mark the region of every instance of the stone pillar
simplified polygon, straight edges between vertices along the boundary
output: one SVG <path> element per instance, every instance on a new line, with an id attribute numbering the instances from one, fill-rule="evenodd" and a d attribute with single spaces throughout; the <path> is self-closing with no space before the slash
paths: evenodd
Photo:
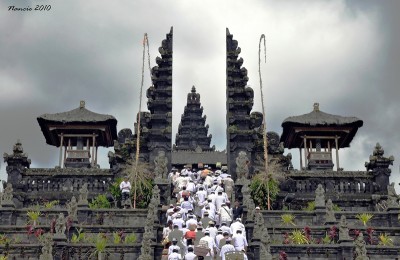
<path id="1" fill-rule="evenodd" d="M 388 221 L 390 225 L 390 227 L 400 227 L 400 222 L 398 216 L 399 218 L 400 212 L 400 208 L 388 208 L 387 211 Z"/>
<path id="2" fill-rule="evenodd" d="M 14 218 L 15 220 L 14 213 L 14 208 L 9 208 L 11 207 L 6 208 L 2 207 L 1 209 L 0 207 L 0 225 L 12 225 L 12 222 Z"/>

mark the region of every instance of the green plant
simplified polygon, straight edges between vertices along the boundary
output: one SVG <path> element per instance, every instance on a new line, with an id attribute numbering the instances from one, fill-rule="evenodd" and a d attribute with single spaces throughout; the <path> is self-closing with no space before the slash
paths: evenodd
<path id="1" fill-rule="evenodd" d="M 294 230 L 290 236 L 289 237 L 290 241 L 295 244 L 309 244 L 310 242 L 305 233 L 303 232 L 305 231 L 298 230 Z"/>
<path id="2" fill-rule="evenodd" d="M 104 252 L 107 245 L 107 239 L 105 235 L 103 234 L 98 234 L 96 239 L 95 242 L 96 251 L 99 252 Z"/>
<path id="3" fill-rule="evenodd" d="M 137 238 L 135 234 L 134 233 L 126 235 L 124 242 L 126 244 L 131 244 L 136 242 Z"/>
<path id="4" fill-rule="evenodd" d="M 280 182 L 285 179 L 284 173 L 280 169 L 279 163 L 273 161 L 268 164 L 267 172 L 261 170 L 258 174 L 254 175 L 251 181 L 250 186 L 251 195 L 256 205 L 260 205 L 264 208 L 268 209 L 268 196 L 270 199 L 270 205 L 276 198 L 280 190 L 279 185 Z"/>
<path id="5" fill-rule="evenodd" d="M 383 233 L 380 235 L 379 236 L 379 245 L 386 246 L 394 246 L 394 244 L 393 239 L 388 236 L 387 234 Z"/>
<path id="6" fill-rule="evenodd" d="M 311 201 L 307 203 L 307 207 L 303 210 L 308 211 L 310 212 L 315 210 L 315 201 Z"/>
<path id="7" fill-rule="evenodd" d="M 101 260 L 102 260 L 103 256 L 103 254 L 106 250 L 107 242 L 107 238 L 105 234 L 101 233 L 95 237 L 94 241 L 95 250 L 89 257 L 89 258 L 94 255 L 97 255 L 98 259 Z"/>
<path id="8" fill-rule="evenodd" d="M 35 225 L 39 224 L 38 220 L 41 215 L 41 212 L 39 211 L 35 211 L 31 210 L 33 211 L 29 211 L 28 210 L 27 215 L 29 219 L 29 222 L 27 223 L 30 223 L 34 225 Z"/>
<path id="9" fill-rule="evenodd" d="M 269 178 L 269 181 L 266 177 L 265 174 L 261 173 L 254 176 L 253 177 L 250 185 L 251 195 L 256 205 L 260 205 L 263 208 L 268 208 L 267 195 L 267 185 L 269 186 L 270 196 L 270 200 L 271 202 L 275 200 L 280 190 L 279 189 L 279 182 L 273 178 Z"/>
<path id="10" fill-rule="evenodd" d="M 11 241 L 11 239 L 10 239 L 4 234 L 0 234 L 0 244 L 9 244 Z"/>
<path id="11" fill-rule="evenodd" d="M 78 228 L 80 229 L 77 229 L 77 234 L 73 234 L 71 240 L 72 244 L 73 243 L 83 242 L 85 239 L 85 232 L 84 234 L 82 228 Z"/>
<path id="12" fill-rule="evenodd" d="M 296 226 L 294 222 L 295 216 L 292 214 L 283 214 L 282 216 L 281 214 L 281 219 L 282 225 L 288 226 L 290 224 L 294 226 Z"/>
<path id="13" fill-rule="evenodd" d="M 8 258 L 8 256 L 6 255 L 0 255 L 0 260 L 7 260 Z"/>
<path id="14" fill-rule="evenodd" d="M 332 241 L 329 235 L 327 233 L 324 238 L 323 237 L 321 241 L 322 243 L 323 244 L 330 244 Z"/>
<path id="15" fill-rule="evenodd" d="M 89 202 L 89 208 L 93 209 L 110 208 L 111 208 L 111 204 L 108 200 L 105 194 L 99 194 L 98 196 L 91 200 L 93 201 Z"/>
<path id="16" fill-rule="evenodd" d="M 373 214 L 367 213 L 359 213 L 361 214 L 357 214 L 356 217 L 356 218 L 362 222 L 365 227 L 367 224 L 373 216 Z"/>
<path id="17" fill-rule="evenodd" d="M 109 190 L 114 200 L 115 206 L 117 201 L 120 201 L 122 196 L 120 188 L 120 183 L 122 182 L 123 178 L 119 177 L 120 178 L 116 178 L 112 184 L 111 186 L 110 184 Z"/>
<path id="18" fill-rule="evenodd" d="M 122 242 L 122 238 L 121 237 L 120 232 L 114 232 L 113 235 L 113 240 L 114 244 L 120 244 Z"/>
<path id="19" fill-rule="evenodd" d="M 144 162 L 138 161 L 137 168 L 136 165 L 135 160 L 132 159 L 127 161 L 127 166 L 123 169 L 123 173 L 127 176 L 129 176 L 129 180 L 132 184 L 131 197 L 133 200 L 134 207 L 139 208 L 146 208 L 150 202 L 152 194 L 153 182 L 154 177 L 154 173 L 150 170 L 151 168 L 149 164 Z M 136 190 L 136 196 L 134 195 Z"/>
<path id="20" fill-rule="evenodd" d="M 333 208 L 332 206 L 333 211 L 341 211 L 341 209 L 337 204 L 333 204 Z"/>
<path id="21" fill-rule="evenodd" d="M 51 209 L 55 206 L 59 204 L 59 200 L 52 200 L 54 201 L 45 202 L 45 203 L 44 205 L 46 209 Z"/>

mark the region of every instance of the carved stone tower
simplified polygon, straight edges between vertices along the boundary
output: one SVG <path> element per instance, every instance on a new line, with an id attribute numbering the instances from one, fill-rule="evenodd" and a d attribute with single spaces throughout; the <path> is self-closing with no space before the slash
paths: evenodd
<path id="1" fill-rule="evenodd" d="M 161 56 L 156 58 L 157 66 L 152 68 L 152 80 L 153 86 L 147 89 L 147 96 L 148 100 L 147 105 L 149 112 L 142 112 L 141 115 L 141 147 L 140 147 L 141 159 L 153 163 L 159 152 L 164 152 L 168 160 L 168 171 L 171 167 L 172 129 L 172 74 L 173 52 L 173 29 L 172 26 L 170 32 L 166 35 L 166 39 L 162 41 L 161 47 L 159 49 Z M 135 125 L 135 134 L 131 140 L 133 140 L 131 153 L 135 153 L 136 139 L 136 123 Z M 126 135 L 122 134 L 120 139 L 129 138 L 131 137 L 128 131 Z M 120 142 L 126 140 L 119 140 Z"/>
<path id="2" fill-rule="evenodd" d="M 226 94 L 227 99 L 226 104 L 227 114 L 226 118 L 227 130 L 227 158 L 229 171 L 232 176 L 236 176 L 235 170 L 236 166 L 235 161 L 241 151 L 246 152 L 250 162 L 256 160 L 257 154 L 261 154 L 262 159 L 262 124 L 263 118 L 260 112 L 251 112 L 253 105 L 253 100 L 254 94 L 253 89 L 247 86 L 248 77 L 246 68 L 242 67 L 243 59 L 238 57 L 241 51 L 237 41 L 233 39 L 233 36 L 227 28 L 226 33 Z M 250 173 L 252 173 L 252 165 L 249 166 Z M 256 148 L 261 146 L 261 150 Z"/>
<path id="3" fill-rule="evenodd" d="M 205 125 L 206 115 L 202 116 L 203 110 L 200 101 L 200 94 L 196 93 L 196 89 L 193 85 L 191 92 L 187 97 L 187 104 L 184 109 L 184 112 L 181 117 L 181 122 L 178 128 L 178 133 L 176 136 L 176 146 L 174 146 L 174 150 L 193 150 L 210 151 L 214 151 L 216 147 L 210 147 L 211 140 L 212 136 L 211 134 L 207 136 L 209 126 Z"/>

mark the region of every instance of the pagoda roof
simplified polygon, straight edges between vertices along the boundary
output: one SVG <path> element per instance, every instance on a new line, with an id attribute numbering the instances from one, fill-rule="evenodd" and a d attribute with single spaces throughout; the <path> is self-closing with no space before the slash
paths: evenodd
<path id="1" fill-rule="evenodd" d="M 326 113 L 319 110 L 319 104 L 315 102 L 313 111 L 309 113 L 297 116 L 288 117 L 282 122 L 283 132 L 281 138 L 281 142 L 284 142 L 284 146 L 287 148 L 291 148 L 300 147 L 302 140 L 301 135 L 336 136 L 334 135 L 340 136 L 340 143 L 339 147 L 349 147 L 350 143 L 354 137 L 359 127 L 363 126 L 363 121 L 356 117 L 347 117 Z"/>
<path id="2" fill-rule="evenodd" d="M 103 132 L 104 137 L 98 137 L 96 141 L 98 145 L 109 147 L 113 145 L 113 140 L 117 140 L 117 128 L 116 130 L 117 121 L 115 117 L 111 115 L 95 113 L 85 108 L 85 102 L 81 100 L 79 108 L 64 112 L 52 114 L 43 114 L 37 118 L 38 122 L 45 137 L 47 144 L 58 146 L 61 145 L 57 134 L 60 134 L 60 128 L 72 134 L 89 134 L 100 131 Z"/>

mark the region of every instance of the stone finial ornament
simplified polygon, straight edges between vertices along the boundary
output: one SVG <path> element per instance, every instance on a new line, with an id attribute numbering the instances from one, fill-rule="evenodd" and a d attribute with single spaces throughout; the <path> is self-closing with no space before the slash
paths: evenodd
<path id="1" fill-rule="evenodd" d="M 334 223 L 336 222 L 336 218 L 334 213 L 332 200 L 330 199 L 329 198 L 326 204 L 326 208 L 325 223 Z"/>
<path id="2" fill-rule="evenodd" d="M 158 151 L 158 156 L 154 159 L 155 169 L 155 173 L 156 179 L 163 179 L 167 177 L 168 169 L 168 159 L 166 156 L 164 151 Z"/>
<path id="3" fill-rule="evenodd" d="M 247 152 L 241 151 L 237 157 L 236 160 L 236 173 L 237 179 L 246 179 L 248 175 L 249 172 L 248 165 L 249 160 L 246 153 Z"/>
<path id="4" fill-rule="evenodd" d="M 352 239 L 349 235 L 349 230 L 346 218 L 344 215 L 342 215 L 340 220 L 339 227 L 339 241 L 351 241 Z"/>
<path id="5" fill-rule="evenodd" d="M 318 184 L 317 188 L 315 192 L 316 197 L 315 198 L 315 207 L 317 208 L 321 208 L 325 207 L 325 191 L 322 185 L 323 184 Z"/>
<path id="6" fill-rule="evenodd" d="M 363 234 L 361 231 L 355 240 L 354 239 L 355 253 L 355 260 L 367 260 L 371 259 L 367 256 L 366 244 L 364 240 Z"/>
<path id="7" fill-rule="evenodd" d="M 88 205 L 88 194 L 89 192 L 87 187 L 87 183 L 84 183 L 79 191 L 80 195 L 79 193 L 79 197 L 78 204 L 81 205 Z"/>
<path id="8" fill-rule="evenodd" d="M 68 203 L 66 205 L 68 212 L 68 218 L 69 216 L 72 220 L 73 221 L 77 220 L 77 206 L 78 204 L 75 196 L 74 196 L 70 199 L 72 200 Z"/>
<path id="9" fill-rule="evenodd" d="M 395 186 L 394 188 L 395 183 L 393 181 L 391 184 L 387 186 L 388 193 L 388 197 L 387 202 L 388 208 L 396 208 L 400 207 L 398 202 L 399 200 L 399 194 L 398 196 L 395 190 Z"/>

